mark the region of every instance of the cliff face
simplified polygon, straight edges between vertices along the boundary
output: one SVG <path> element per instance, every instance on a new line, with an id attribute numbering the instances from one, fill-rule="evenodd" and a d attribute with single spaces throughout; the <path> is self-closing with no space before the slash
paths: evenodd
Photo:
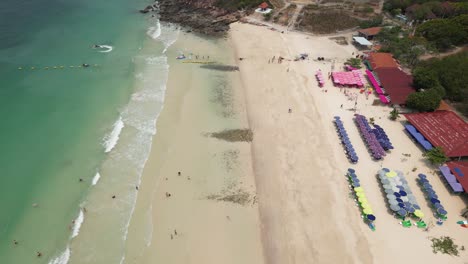
<path id="1" fill-rule="evenodd" d="M 229 24 L 237 21 L 240 16 L 239 12 L 232 12 L 224 9 L 218 8 L 215 5 L 216 0 L 159 0 L 159 12 L 161 20 L 180 24 L 180 25 L 188 27 L 194 31 L 210 35 L 221 35 L 229 29 Z M 143 9 L 144 13 L 153 11 L 153 5 Z"/>

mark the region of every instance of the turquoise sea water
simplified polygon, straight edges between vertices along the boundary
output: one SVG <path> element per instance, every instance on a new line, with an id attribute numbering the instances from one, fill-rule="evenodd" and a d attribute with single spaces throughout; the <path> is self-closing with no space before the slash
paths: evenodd
<path id="1" fill-rule="evenodd" d="M 3 0 L 0 4 L 0 119 L 2 123 L 0 133 L 0 209 L 0 263 L 65 263 L 55 259 L 66 247 L 74 231 L 72 220 L 76 219 L 93 187 L 91 183 L 96 173 L 102 170 L 115 173 L 122 172 L 122 168 L 114 167 L 109 159 L 117 159 L 118 154 L 111 155 L 114 150 L 124 154 L 126 145 L 131 145 L 140 130 L 140 122 L 131 120 L 139 108 L 132 108 L 131 99 L 135 97 L 135 84 L 147 74 L 144 65 L 157 65 L 166 63 L 163 58 L 150 56 L 161 53 L 164 45 L 160 43 L 149 49 L 144 45 L 149 38 L 147 32 L 153 21 L 135 11 L 151 2 L 143 0 L 117 0 L 113 1 L 93 0 Z M 116 121 L 120 119 L 125 126 L 120 137 L 127 143 L 107 152 L 116 141 L 120 131 Z M 113 51 L 106 53 L 91 47 L 95 44 L 112 45 Z M 145 112 L 149 116 L 145 120 L 155 120 L 159 108 Z M 156 73 L 151 80 L 161 86 L 165 80 Z M 135 169 L 128 169 L 134 164 L 126 164 L 127 171 L 138 171 L 143 164 L 135 165 Z M 144 93 L 139 95 L 145 97 L 145 85 L 136 85 Z M 91 64 L 88 68 L 76 67 L 84 63 Z M 43 254 L 41 258 L 36 257 L 37 250 Z M 99 263 L 87 258 L 87 263 Z M 13 245 L 12 240 L 18 240 L 18 245 Z"/>

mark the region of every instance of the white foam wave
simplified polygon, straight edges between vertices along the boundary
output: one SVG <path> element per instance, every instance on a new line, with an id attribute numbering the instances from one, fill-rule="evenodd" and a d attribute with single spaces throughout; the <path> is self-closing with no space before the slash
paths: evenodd
<path id="1" fill-rule="evenodd" d="M 92 184 L 93 186 L 96 185 L 99 180 L 101 176 L 99 172 L 97 172 L 93 178 L 92 180 Z"/>
<path id="2" fill-rule="evenodd" d="M 156 23 L 156 25 L 148 28 L 147 33 L 147 35 L 151 37 L 153 39 L 157 39 L 161 34 L 161 25 L 159 20 L 157 20 Z"/>
<path id="3" fill-rule="evenodd" d="M 124 123 L 121 116 L 119 116 L 118 120 L 114 123 L 112 132 L 111 133 L 104 137 L 104 142 L 105 152 L 107 153 L 111 151 L 114 148 L 118 141 L 119 137 L 120 134 L 124 126 Z"/>
<path id="4" fill-rule="evenodd" d="M 74 224 L 73 226 L 71 238 L 72 238 L 76 237 L 79 233 L 81 226 L 84 220 L 84 213 L 82 209 L 81 208 L 78 217 L 74 220 Z"/>
<path id="5" fill-rule="evenodd" d="M 113 50 L 113 46 L 107 45 L 101 45 L 99 46 L 105 50 L 99 50 L 99 52 L 106 53 L 111 52 Z"/>
<path id="6" fill-rule="evenodd" d="M 58 256 L 54 258 L 50 261 L 49 260 L 49 264 L 67 264 L 70 258 L 71 252 L 70 253 L 70 249 L 67 245 L 67 248 Z"/>

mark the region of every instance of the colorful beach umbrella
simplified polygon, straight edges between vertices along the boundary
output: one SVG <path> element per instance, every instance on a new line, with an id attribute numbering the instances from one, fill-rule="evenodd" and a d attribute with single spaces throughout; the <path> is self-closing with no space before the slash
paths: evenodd
<path id="1" fill-rule="evenodd" d="M 391 172 L 387 172 L 385 175 L 389 178 L 392 178 L 398 175 L 397 174 L 395 171 L 389 171 Z"/>
<path id="2" fill-rule="evenodd" d="M 421 210 L 417 209 L 417 211 L 416 209 L 414 213 L 413 213 L 416 217 L 423 218 L 424 216 L 423 212 Z"/>
<path id="3" fill-rule="evenodd" d="M 394 204 L 390 205 L 390 208 L 391 210 L 396 212 L 396 211 L 400 210 L 400 207 L 397 205 L 392 205 Z"/>
<path id="4" fill-rule="evenodd" d="M 373 214 L 373 212 L 371 208 L 367 208 L 363 210 L 363 213 L 367 215 Z"/>
<path id="5" fill-rule="evenodd" d="M 361 203 L 367 203 L 368 201 L 366 197 L 358 197 L 358 201 Z"/>
<path id="6" fill-rule="evenodd" d="M 367 196 L 363 193 L 365 192 L 358 192 L 357 191 L 356 196 L 361 197 L 365 197 Z"/>
<path id="7" fill-rule="evenodd" d="M 438 214 L 443 215 L 447 215 L 447 210 L 446 212 L 444 208 L 438 208 L 437 211 Z"/>
<path id="8" fill-rule="evenodd" d="M 397 211 L 397 214 L 403 217 L 405 217 L 407 215 L 407 211 L 403 209 L 399 209 L 401 210 Z"/>
<path id="9" fill-rule="evenodd" d="M 371 221 L 375 221 L 376 219 L 376 217 L 372 214 L 368 214 L 366 217 L 367 219 Z"/>
<path id="10" fill-rule="evenodd" d="M 364 189 L 361 187 L 355 187 L 354 190 L 356 193 L 360 192 L 364 192 Z"/>

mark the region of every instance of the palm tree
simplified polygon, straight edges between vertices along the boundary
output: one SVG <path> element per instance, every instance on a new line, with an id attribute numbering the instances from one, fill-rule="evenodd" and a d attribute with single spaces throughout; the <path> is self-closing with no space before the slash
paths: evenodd
<path id="1" fill-rule="evenodd" d="M 395 108 L 393 108 L 393 109 L 390 113 L 390 119 L 395 121 L 396 120 L 400 117 L 400 115 L 399 111 Z"/>
<path id="2" fill-rule="evenodd" d="M 431 163 L 435 165 L 439 165 L 447 161 L 448 159 L 448 158 L 445 154 L 442 148 L 438 146 L 439 147 L 435 147 L 423 154 L 423 156 L 427 158 Z"/>

